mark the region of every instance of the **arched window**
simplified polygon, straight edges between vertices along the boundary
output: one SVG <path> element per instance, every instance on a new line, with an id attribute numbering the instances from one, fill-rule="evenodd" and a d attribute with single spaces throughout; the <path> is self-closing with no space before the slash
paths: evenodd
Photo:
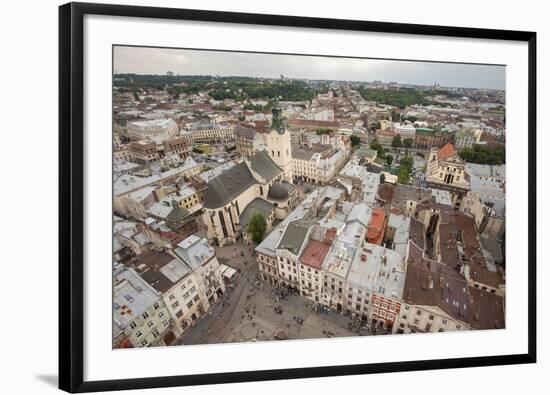
<path id="1" fill-rule="evenodd" d="M 280 151 L 278 151 L 278 157 L 280 157 Z"/>

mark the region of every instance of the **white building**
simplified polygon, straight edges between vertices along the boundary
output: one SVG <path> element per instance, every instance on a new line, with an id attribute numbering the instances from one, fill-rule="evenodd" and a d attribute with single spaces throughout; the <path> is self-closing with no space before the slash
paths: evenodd
<path id="1" fill-rule="evenodd" d="M 170 316 L 160 294 L 131 269 L 122 268 L 115 272 L 113 292 L 113 320 L 114 328 L 113 339 L 125 338 L 134 347 L 143 347 L 161 345 L 169 345 L 163 341 L 171 330 Z M 114 344 L 113 347 L 128 347 L 122 340 L 122 344 Z"/>
<path id="2" fill-rule="evenodd" d="M 128 126 L 127 128 L 129 137 L 133 140 L 139 141 L 140 140 L 149 140 L 160 141 L 164 139 L 168 139 L 175 136 L 180 132 L 175 121 L 171 119 L 158 118 L 149 120 L 128 122 Z"/>

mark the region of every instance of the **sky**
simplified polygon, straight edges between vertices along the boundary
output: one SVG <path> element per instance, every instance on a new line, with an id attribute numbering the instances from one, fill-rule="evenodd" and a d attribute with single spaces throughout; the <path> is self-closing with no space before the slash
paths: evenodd
<path id="1" fill-rule="evenodd" d="M 377 80 L 420 85 L 432 85 L 436 83 L 442 86 L 455 87 L 505 89 L 505 66 L 404 61 L 371 59 L 338 58 L 326 57 L 215 51 L 117 46 L 114 49 L 114 70 L 118 73 L 153 74 L 165 74 L 168 70 L 180 75 L 210 75 L 278 78 L 281 74 L 289 78 L 340 80 L 367 81 Z"/>

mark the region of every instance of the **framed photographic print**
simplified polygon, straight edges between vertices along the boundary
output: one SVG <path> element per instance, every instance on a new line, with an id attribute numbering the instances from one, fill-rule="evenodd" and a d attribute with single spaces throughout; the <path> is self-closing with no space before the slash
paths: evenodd
<path id="1" fill-rule="evenodd" d="M 536 177 L 536 34 L 527 32 L 98 4 L 70 3 L 59 8 L 60 186 L 60 330 L 60 389 L 81 392 L 529 363 L 536 362 Z"/>

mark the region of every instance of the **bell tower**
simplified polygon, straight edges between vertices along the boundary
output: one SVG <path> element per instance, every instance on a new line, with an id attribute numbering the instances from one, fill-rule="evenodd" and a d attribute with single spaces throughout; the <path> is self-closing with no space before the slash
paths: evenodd
<path id="1" fill-rule="evenodd" d="M 272 111 L 272 123 L 266 139 L 266 144 L 270 158 L 283 170 L 284 178 L 287 182 L 293 183 L 292 166 L 291 139 L 290 133 L 287 129 L 287 120 L 282 115 L 282 111 L 278 104 L 278 101 L 275 101 Z"/>

